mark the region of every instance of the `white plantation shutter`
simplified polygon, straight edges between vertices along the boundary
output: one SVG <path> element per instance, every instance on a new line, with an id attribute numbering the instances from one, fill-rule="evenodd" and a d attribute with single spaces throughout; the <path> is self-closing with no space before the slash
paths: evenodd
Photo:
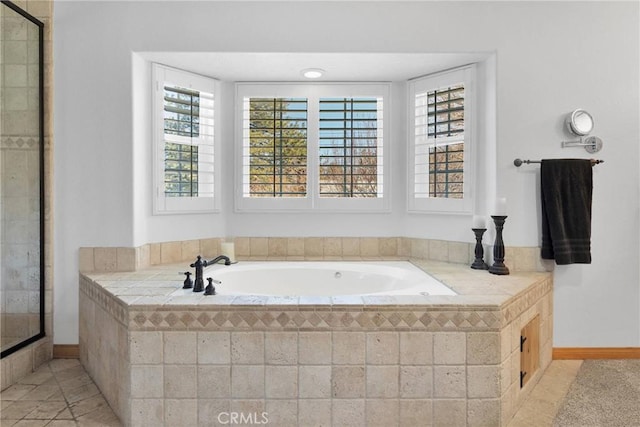
<path id="1" fill-rule="evenodd" d="M 472 161 L 473 143 L 473 88 L 474 66 L 468 66 L 458 69 L 413 80 L 409 84 L 409 97 L 412 107 L 410 118 L 410 127 L 412 134 L 410 144 L 409 211 L 469 212 L 472 205 L 472 193 L 473 165 Z"/>
<path id="2" fill-rule="evenodd" d="M 384 127 L 389 93 L 389 84 L 311 84 L 237 83 L 236 88 L 237 128 L 241 136 L 236 147 L 237 170 L 236 177 L 240 184 L 236 189 L 236 210 L 291 211 L 380 211 L 389 209 L 388 181 L 389 163 L 387 159 L 388 127 Z"/>
<path id="3" fill-rule="evenodd" d="M 166 197 L 214 197 L 214 154 L 213 149 L 214 127 L 214 111 L 213 94 L 178 87 L 165 82 L 164 89 L 164 140 L 165 144 L 164 179 L 164 192 Z"/>
<path id="4" fill-rule="evenodd" d="M 182 213 L 209 211 L 217 209 L 216 195 L 219 184 L 217 177 L 219 173 L 215 153 L 216 149 L 215 104 L 216 81 L 205 77 L 159 65 L 154 63 L 154 143 L 155 147 L 154 180 L 156 195 L 154 202 L 154 213 Z"/>
<path id="5" fill-rule="evenodd" d="M 422 92 L 415 94 L 415 123 L 414 127 L 415 137 L 415 197 L 440 197 L 463 198 L 464 166 L 464 82 L 453 85 Z"/>
<path id="6" fill-rule="evenodd" d="M 383 197 L 383 98 L 321 98 L 320 102 L 319 117 L 319 189 L 320 197 Z"/>
<path id="7" fill-rule="evenodd" d="M 243 197 L 305 197 L 307 193 L 307 98 L 270 98 L 244 97 L 243 102 L 243 170 L 242 179 Z"/>

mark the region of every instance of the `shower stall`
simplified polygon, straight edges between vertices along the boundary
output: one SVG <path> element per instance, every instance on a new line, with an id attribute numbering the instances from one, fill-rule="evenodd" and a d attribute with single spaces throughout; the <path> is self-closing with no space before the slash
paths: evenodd
<path id="1" fill-rule="evenodd" d="M 4 358 L 45 336 L 44 289 L 44 125 L 43 88 L 43 23 L 12 2 L 2 1 L 0 8 L 0 326 L 1 357 Z"/>

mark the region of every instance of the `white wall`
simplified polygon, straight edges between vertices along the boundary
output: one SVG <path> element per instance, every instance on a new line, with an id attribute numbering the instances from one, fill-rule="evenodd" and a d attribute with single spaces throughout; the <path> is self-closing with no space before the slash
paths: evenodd
<path id="1" fill-rule="evenodd" d="M 504 241 L 511 246 L 535 246 L 539 244 L 538 168 L 534 166 L 513 167 L 513 158 L 590 157 L 581 148 L 560 149 L 560 141 L 568 138 L 562 128 L 563 115 L 575 108 L 586 108 L 595 118 L 594 134 L 602 138 L 606 147 L 596 156 L 607 161 L 594 169 L 593 264 L 556 268 L 555 346 L 640 346 L 639 195 L 638 50 L 638 4 L 634 2 L 468 2 L 351 2 L 224 3 L 220 2 L 57 2 L 55 10 L 55 237 L 55 344 L 77 343 L 77 251 L 79 246 L 129 246 L 155 241 L 233 234 L 307 235 L 309 226 L 321 235 L 326 225 L 346 217 L 234 214 L 228 209 L 219 215 L 156 217 L 150 216 L 150 174 L 147 160 L 148 119 L 143 112 L 133 117 L 131 104 L 142 105 L 150 99 L 144 89 L 132 88 L 146 64 L 133 53 L 145 51 L 332 52 L 495 52 L 496 85 L 497 127 L 482 129 L 489 152 L 480 174 L 486 186 L 478 207 L 487 214 L 488 201 L 496 192 L 510 201 Z M 368 216 L 364 221 L 349 216 L 350 226 L 338 231 L 348 234 L 397 235 L 469 240 L 469 217 L 406 215 L 402 210 L 402 178 L 394 180 L 394 208 L 392 214 Z M 395 160 L 407 157 L 403 146 L 393 153 Z M 223 135 L 224 144 L 233 143 L 229 135 Z M 457 32 L 446 28 L 455 21 Z M 230 192 L 224 193 L 225 200 L 232 201 Z M 171 35 L 168 28 L 180 28 Z"/>

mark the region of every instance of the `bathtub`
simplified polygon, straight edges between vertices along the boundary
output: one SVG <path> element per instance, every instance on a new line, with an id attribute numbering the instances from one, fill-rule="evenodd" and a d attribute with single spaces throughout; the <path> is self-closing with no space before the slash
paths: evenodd
<path id="1" fill-rule="evenodd" d="M 409 262 L 306 262 L 241 262 L 230 266 L 214 265 L 204 275 L 221 281 L 216 297 L 183 289 L 176 264 L 154 266 L 138 272 L 80 272 L 80 361 L 125 426 L 197 426 L 230 414 L 268 414 L 269 425 L 374 425 L 398 426 L 448 424 L 505 426 L 552 360 L 552 279 L 550 273 L 533 273 L 496 276 L 461 265 L 418 260 L 414 262 L 454 289 L 456 296 L 422 296 L 418 292 L 433 292 L 425 283 L 453 293 Z M 540 366 L 520 388 L 520 350 L 518 333 L 538 316 Z M 298 296 L 301 292 L 331 293 L 332 297 Z M 287 297 L 265 296 L 264 288 L 283 294 Z M 275 286 L 267 284 L 275 276 Z M 333 296 L 337 291 L 347 296 Z"/>
<path id="2" fill-rule="evenodd" d="M 204 278 L 210 277 L 222 283 L 216 284 L 216 292 L 221 295 L 297 296 L 334 296 L 357 295 L 456 295 L 455 292 L 419 268 L 406 261 L 346 262 L 336 262 L 319 261 L 315 262 L 241 262 L 230 266 L 216 265 L 205 268 Z"/>

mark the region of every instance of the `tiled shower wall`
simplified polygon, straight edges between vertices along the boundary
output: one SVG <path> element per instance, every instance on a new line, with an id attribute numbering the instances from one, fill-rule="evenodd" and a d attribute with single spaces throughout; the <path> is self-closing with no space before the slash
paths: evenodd
<path id="1" fill-rule="evenodd" d="M 0 249 L 3 255 L 0 267 L 2 286 L 0 294 L 2 329 L 2 346 L 17 343 L 39 332 L 40 260 L 39 229 L 40 225 L 39 174 L 38 63 L 38 35 L 35 26 L 27 24 L 17 13 L 5 11 L 3 6 L 2 27 L 2 61 L 0 65 L 3 81 L 1 102 L 0 172 Z"/>
<path id="2" fill-rule="evenodd" d="M 39 189 L 39 154 L 37 138 L 19 138 L 26 142 L 21 146 L 16 145 L 18 138 L 1 137 L 0 142 L 0 150 L 2 159 L 0 166 L 2 187 L 1 204 L 1 237 L 0 246 L 2 253 L 1 277 L 2 283 L 1 299 L 2 327 L 2 345 L 19 342 L 39 332 L 40 284 L 40 256 L 39 233 L 40 226 Z"/>
<path id="3" fill-rule="evenodd" d="M 39 231 L 39 196 L 37 174 L 32 173 L 38 166 L 38 108 L 37 85 L 38 78 L 37 33 L 19 20 L 3 6 L 1 35 L 3 48 L 0 72 L 4 85 L 2 96 L 1 115 L 2 137 L 0 141 L 0 164 L 1 172 L 0 204 L 2 235 L 0 249 L 4 255 L 2 262 L 2 295 L 0 299 L 0 311 L 2 315 L 2 336 L 15 335 L 32 335 L 39 327 L 38 306 L 39 266 L 40 248 L 38 244 L 29 243 Z M 19 1 L 13 2 L 44 23 L 44 37 L 45 87 L 43 100 L 45 108 L 45 243 L 45 330 L 47 337 L 1 360 L 1 389 L 6 388 L 52 357 L 52 223 L 51 219 L 52 181 L 52 35 L 52 1 Z M 30 180 L 24 176 L 34 176 Z"/>

